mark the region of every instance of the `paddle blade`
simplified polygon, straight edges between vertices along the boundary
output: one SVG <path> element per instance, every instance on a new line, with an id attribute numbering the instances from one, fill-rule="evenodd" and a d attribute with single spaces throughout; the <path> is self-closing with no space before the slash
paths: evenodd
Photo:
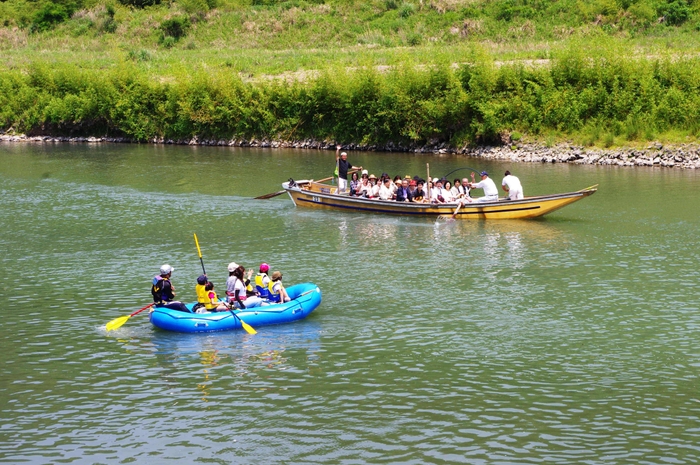
<path id="1" fill-rule="evenodd" d="M 251 335 L 257 334 L 257 331 L 249 325 L 239 318 L 239 321 L 241 321 L 242 326 L 245 331 L 249 334 L 253 334 Z"/>
<path id="2" fill-rule="evenodd" d="M 126 315 L 112 320 L 106 324 L 106 330 L 109 331 L 115 330 L 117 329 L 126 323 L 131 316 L 132 315 Z"/>

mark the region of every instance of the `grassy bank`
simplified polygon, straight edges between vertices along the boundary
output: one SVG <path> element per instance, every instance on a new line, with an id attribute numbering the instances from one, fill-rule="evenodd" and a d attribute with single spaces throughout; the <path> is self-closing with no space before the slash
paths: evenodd
<path id="1" fill-rule="evenodd" d="M 585 145 L 631 145 L 648 140 L 695 141 L 697 137 L 700 13 L 692 0 L 489 0 L 344 0 L 180 0 L 161 3 L 157 0 L 74 0 L 44 1 L 6 0 L 0 7 L 0 127 L 31 133 L 125 136 L 136 139 L 205 137 L 209 138 L 330 139 L 367 144 L 448 142 L 455 146 L 523 138 L 550 143 L 568 139 Z"/>
<path id="2" fill-rule="evenodd" d="M 536 139 L 567 137 L 585 145 L 616 145 L 658 139 L 660 135 L 677 140 L 694 140 L 700 132 L 700 59 L 645 59 L 623 58 L 618 55 L 591 58 L 578 47 L 551 59 L 547 66 L 527 66 L 520 63 L 497 65 L 495 58 L 483 53 L 474 53 L 458 69 L 448 65 L 420 68 L 405 66 L 381 72 L 372 67 L 349 70 L 343 67 L 324 71 L 317 77 L 295 82 L 279 80 L 245 82 L 235 73 L 222 71 L 189 73 L 174 80 L 154 80 L 126 64 L 104 71 L 80 69 L 74 66 L 52 67 L 36 65 L 25 71 L 7 70 L 0 73 L 0 126 L 31 134 L 100 135 L 126 136 L 137 140 L 203 138 L 329 139 L 346 143 L 419 145 L 443 141 L 453 145 L 495 143 L 525 136 Z"/>

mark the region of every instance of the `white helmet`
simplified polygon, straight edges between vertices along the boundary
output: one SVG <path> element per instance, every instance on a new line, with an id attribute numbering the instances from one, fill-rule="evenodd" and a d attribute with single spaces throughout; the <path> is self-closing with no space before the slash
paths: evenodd
<path id="1" fill-rule="evenodd" d="M 166 275 L 172 273 L 174 270 L 174 268 L 168 264 L 165 264 L 160 267 L 160 274 L 162 275 Z"/>
<path id="2" fill-rule="evenodd" d="M 228 266 L 228 271 L 231 272 L 235 271 L 239 266 L 237 263 L 234 262 L 230 262 Z"/>

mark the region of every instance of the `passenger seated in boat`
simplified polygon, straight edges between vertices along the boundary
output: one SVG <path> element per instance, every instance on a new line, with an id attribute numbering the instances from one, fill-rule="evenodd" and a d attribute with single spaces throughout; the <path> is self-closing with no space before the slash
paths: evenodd
<path id="1" fill-rule="evenodd" d="M 441 204 L 446 202 L 444 195 L 445 191 L 443 187 L 443 183 L 442 179 L 434 178 L 433 181 L 434 186 L 431 190 L 431 203 Z"/>
<path id="2" fill-rule="evenodd" d="M 248 273 L 248 277 L 244 281 L 245 268 L 233 262 L 228 265 L 229 277 L 227 280 L 227 289 L 226 293 L 228 297 L 228 301 L 236 307 L 241 309 L 259 306 L 262 301 L 258 296 L 247 296 L 247 287 L 250 283 L 250 278 L 252 275 L 252 269 Z"/>
<path id="3" fill-rule="evenodd" d="M 454 197 L 452 196 L 451 185 L 449 181 L 445 179 L 444 184 L 444 189 L 443 196 L 445 199 L 445 203 L 449 203 L 454 201 Z"/>
<path id="4" fill-rule="evenodd" d="M 197 304 L 193 307 L 193 311 L 200 309 L 204 309 L 208 301 L 207 293 L 205 287 L 208 281 L 207 276 L 203 274 L 197 278 L 197 283 L 195 287 L 197 298 Z"/>
<path id="5" fill-rule="evenodd" d="M 398 175 L 397 174 L 394 178 L 393 182 L 391 187 L 394 195 L 398 189 L 402 184 L 402 178 Z"/>
<path id="6" fill-rule="evenodd" d="M 380 186 L 378 185 L 376 176 L 374 174 L 370 174 L 369 179 L 371 186 L 369 198 L 377 198 L 379 194 L 379 190 Z"/>
<path id="7" fill-rule="evenodd" d="M 350 184 L 350 195 L 352 196 L 356 195 L 357 190 L 359 186 L 360 182 L 357 172 L 356 171 L 352 173 Z"/>
<path id="8" fill-rule="evenodd" d="M 227 311 L 231 308 L 224 303 L 220 301 L 214 289 L 214 284 L 210 281 L 205 284 L 205 289 L 207 296 L 208 301 L 205 305 L 206 310 L 212 312 Z"/>
<path id="9" fill-rule="evenodd" d="M 371 194 L 372 185 L 369 181 L 367 171 L 363 171 L 361 180 L 358 188 L 355 194 L 356 196 L 361 197 L 369 198 Z"/>
<path id="10" fill-rule="evenodd" d="M 396 202 L 413 202 L 413 195 L 411 192 L 408 179 L 403 179 L 401 185 L 396 192 Z"/>
<path id="11" fill-rule="evenodd" d="M 378 195 L 379 199 L 384 200 L 393 200 L 394 196 L 391 186 L 392 183 L 390 178 L 386 177 L 384 180 L 384 184 L 380 187 Z"/>
<path id="12" fill-rule="evenodd" d="M 259 268 L 259 273 L 255 277 L 255 285 L 258 296 L 263 299 L 267 299 L 269 296 L 269 291 L 268 287 L 270 280 L 269 276 L 266 274 L 269 270 L 269 265 L 266 263 L 262 263 Z"/>
<path id="13" fill-rule="evenodd" d="M 160 274 L 155 276 L 152 281 L 152 287 L 151 291 L 154 300 L 155 306 L 188 312 L 190 310 L 182 302 L 174 300 L 175 295 L 175 289 L 170 280 L 174 268 L 168 264 L 165 264 L 160 267 Z"/>
<path id="14" fill-rule="evenodd" d="M 288 302 L 291 300 L 281 282 L 282 278 L 282 273 L 279 271 L 275 271 L 271 276 L 271 281 L 269 285 L 270 292 L 270 296 L 269 300 L 272 302 Z"/>
<path id="15" fill-rule="evenodd" d="M 424 184 L 424 180 L 420 179 L 417 182 L 416 188 L 413 193 L 413 198 L 414 202 L 423 203 L 425 202 L 426 195 L 424 189 L 423 191 Z"/>

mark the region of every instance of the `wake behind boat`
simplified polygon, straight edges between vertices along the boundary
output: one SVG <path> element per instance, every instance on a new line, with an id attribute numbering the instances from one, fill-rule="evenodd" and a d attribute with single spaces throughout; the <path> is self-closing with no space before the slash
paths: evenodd
<path id="1" fill-rule="evenodd" d="M 495 201 L 465 203 L 460 206 L 460 202 L 437 204 L 425 203 L 397 202 L 393 200 L 384 200 L 353 197 L 346 193 L 338 193 L 336 186 L 310 180 L 295 181 L 291 180 L 282 184 L 283 188 L 297 207 L 320 208 L 350 211 L 431 217 L 448 216 L 458 219 L 528 219 L 542 216 L 593 194 L 597 191 L 598 184 L 575 192 L 529 197 L 518 200 L 499 199 Z"/>

